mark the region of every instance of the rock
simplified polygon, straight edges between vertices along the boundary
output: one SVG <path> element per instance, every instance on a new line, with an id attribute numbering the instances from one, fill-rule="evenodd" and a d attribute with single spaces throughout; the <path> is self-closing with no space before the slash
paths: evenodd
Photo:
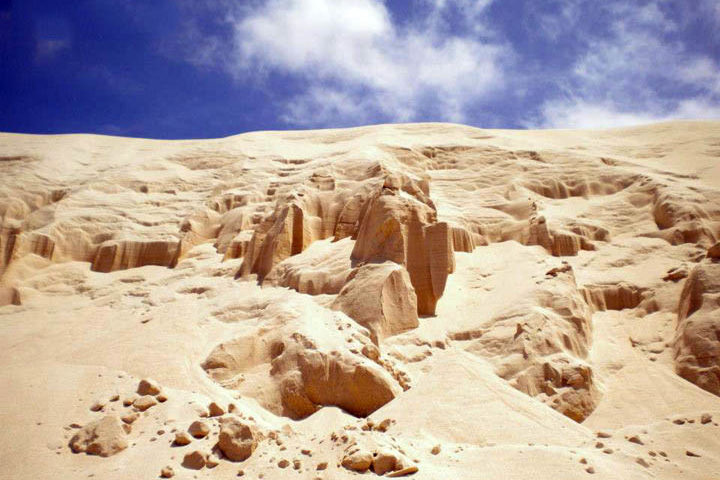
<path id="1" fill-rule="evenodd" d="M 213 468 L 220 464 L 219 458 L 215 455 L 211 453 L 207 456 L 206 461 L 206 467 L 211 468 Z"/>
<path id="2" fill-rule="evenodd" d="M 707 257 L 715 260 L 720 259 L 720 242 L 717 242 L 708 249 L 707 253 Z"/>
<path id="3" fill-rule="evenodd" d="M 123 398 L 123 404 L 126 408 L 127 407 L 133 404 L 136 399 L 139 398 L 138 395 L 132 395 L 128 397 L 127 396 L 124 400 Z"/>
<path id="4" fill-rule="evenodd" d="M 137 393 L 142 396 L 147 395 L 156 395 L 160 393 L 161 389 L 157 382 L 151 379 L 143 379 L 138 383 Z"/>
<path id="5" fill-rule="evenodd" d="M 409 466 L 401 469 L 387 474 L 386 476 L 390 478 L 395 478 L 410 475 L 415 473 L 419 470 L 417 466 L 413 465 Z"/>
<path id="6" fill-rule="evenodd" d="M 192 440 L 191 436 L 186 432 L 176 432 L 174 442 L 175 445 L 180 446 L 184 446 L 189 444 L 193 441 Z"/>
<path id="7" fill-rule="evenodd" d="M 211 402 L 208 407 L 208 411 L 210 416 L 212 417 L 221 416 L 225 414 L 225 409 L 215 402 Z"/>
<path id="8" fill-rule="evenodd" d="M 199 420 L 195 421 L 189 426 L 188 431 L 189 434 L 196 438 L 204 438 L 210 433 L 210 429 L 208 425 L 202 421 Z"/>
<path id="9" fill-rule="evenodd" d="M 238 416 L 232 416 L 221 419 L 221 427 L 218 442 L 218 446 L 225 456 L 232 461 L 243 461 L 250 457 L 256 448 L 258 441 L 258 434 L 252 426 L 244 422 Z"/>
<path id="10" fill-rule="evenodd" d="M 0 286 L 0 307 L 7 305 L 21 305 L 21 301 L 19 292 L 17 288 L 11 287 Z M 2 270 L 0 267 L 0 273 Z"/>
<path id="11" fill-rule="evenodd" d="M 705 413 L 701 415 L 701 424 L 707 424 L 711 422 L 712 420 L 712 415 L 708 414 L 709 413 Z"/>
<path id="12" fill-rule="evenodd" d="M 99 246 L 92 262 L 91 270 L 101 272 L 108 272 L 150 265 L 156 265 L 170 267 L 175 265 L 181 249 L 180 239 L 173 239 L 163 240 L 108 240 Z"/>
<path id="13" fill-rule="evenodd" d="M 199 450 L 195 450 L 186 454 L 183 459 L 182 466 L 188 469 L 199 470 L 205 467 L 207 459 L 207 454 Z"/>
<path id="14" fill-rule="evenodd" d="M 157 394 L 155 398 L 156 398 L 158 402 L 163 403 L 167 401 L 168 399 L 167 395 L 165 393 L 161 392 L 162 393 Z"/>
<path id="15" fill-rule="evenodd" d="M 326 469 L 328 465 L 328 462 L 321 462 L 317 464 L 316 469 L 318 471 L 322 471 Z"/>
<path id="16" fill-rule="evenodd" d="M 688 450 L 686 450 L 686 456 L 691 457 L 700 457 L 702 456 L 692 451 Z"/>
<path id="17" fill-rule="evenodd" d="M 354 269 L 348 277 L 347 282 L 338 295 L 332 305 L 333 309 L 341 310 L 371 332 L 371 337 L 375 343 L 385 338 L 418 327 L 417 304 L 417 299 L 407 271 L 401 266 L 391 262 L 386 262 L 381 264 L 369 264 Z"/>
<path id="18" fill-rule="evenodd" d="M 140 411 L 144 411 L 154 406 L 158 403 L 154 396 L 149 395 L 145 395 L 138 398 L 133 402 L 133 406 Z"/>
<path id="19" fill-rule="evenodd" d="M 277 464 L 279 468 L 283 469 L 288 467 L 290 463 L 289 462 L 289 461 L 285 459 L 281 459 Z"/>
<path id="20" fill-rule="evenodd" d="M 441 446 L 442 445 L 438 444 L 434 446 L 433 446 L 431 450 L 431 454 L 436 455 L 438 455 L 441 451 Z"/>
<path id="21" fill-rule="evenodd" d="M 674 356 L 676 372 L 682 377 L 707 391 L 720 396 L 720 305 L 717 301 L 720 291 L 720 263 L 709 263 L 703 262 L 693 269 L 687 279 L 681 294 L 674 347 Z"/>
<path id="22" fill-rule="evenodd" d="M 590 466 L 586 468 L 585 471 L 590 474 L 594 474 L 595 472 L 595 471 L 594 467 Z"/>
<path id="23" fill-rule="evenodd" d="M 447 223 L 437 221 L 437 216 L 434 206 L 411 196 L 402 195 L 394 190 L 385 188 L 371 199 L 362 219 L 352 254 L 353 261 L 361 263 L 373 263 L 391 261 L 406 267 L 417 297 L 417 310 L 419 315 L 434 315 L 436 302 L 443 294 L 448 275 L 453 272 L 455 266 L 451 230 Z"/>
<path id="24" fill-rule="evenodd" d="M 371 467 L 373 460 L 373 455 L 368 451 L 356 448 L 345 454 L 342 461 L 342 466 L 349 470 L 360 472 L 365 472 Z"/>
<path id="25" fill-rule="evenodd" d="M 160 475 L 161 478 L 172 478 L 174 475 L 174 471 L 172 467 L 171 466 L 167 466 L 163 468 L 162 469 Z"/>
<path id="26" fill-rule="evenodd" d="M 634 435 L 628 438 L 628 440 L 629 442 L 641 445 L 644 445 L 644 443 L 640 438 L 639 436 L 635 435 Z"/>
<path id="27" fill-rule="evenodd" d="M 383 475 L 388 472 L 396 470 L 396 466 L 398 463 L 398 457 L 396 453 L 391 450 L 386 449 L 382 449 L 376 452 L 372 460 L 372 470 L 378 475 Z"/>
<path id="28" fill-rule="evenodd" d="M 636 460 L 636 463 L 646 468 L 649 468 L 650 465 L 649 464 L 644 458 L 640 457 L 639 456 Z"/>
<path id="29" fill-rule="evenodd" d="M 132 412 L 122 416 L 121 419 L 124 423 L 128 424 L 132 424 L 133 423 L 139 418 L 139 414 L 136 412 Z"/>
<path id="30" fill-rule="evenodd" d="M 100 419 L 88 424 L 77 432 L 71 439 L 69 444 L 73 452 L 77 453 L 84 452 L 89 455 L 97 455 L 103 457 L 108 457 L 117 453 L 127 448 L 128 444 L 126 440 L 126 431 L 118 417 L 114 415 L 107 415 Z"/>
<path id="31" fill-rule="evenodd" d="M 96 412 L 100 411 L 105 407 L 105 403 L 101 401 L 97 401 L 93 403 L 90 408 L 91 411 Z"/>
<path id="32" fill-rule="evenodd" d="M 606 432 L 600 431 L 596 433 L 596 434 L 598 438 L 611 438 L 612 436 L 612 434 Z"/>

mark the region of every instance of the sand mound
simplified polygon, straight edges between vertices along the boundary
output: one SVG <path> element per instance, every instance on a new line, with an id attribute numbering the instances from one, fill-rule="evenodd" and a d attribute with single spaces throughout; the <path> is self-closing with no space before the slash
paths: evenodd
<path id="1" fill-rule="evenodd" d="M 82 135 L 50 136 L 0 134 L 0 376 L 3 387 L 3 432 L 0 436 L 0 464 L 8 478 L 106 478 L 186 477 L 302 479 L 364 477 L 550 479 L 708 479 L 720 470 L 720 336 L 718 308 L 720 293 L 720 169 L 716 168 L 720 123 L 678 122 L 644 127 L 597 131 L 508 131 L 439 124 L 392 125 L 306 132 L 260 132 L 213 140 L 159 141 Z"/>

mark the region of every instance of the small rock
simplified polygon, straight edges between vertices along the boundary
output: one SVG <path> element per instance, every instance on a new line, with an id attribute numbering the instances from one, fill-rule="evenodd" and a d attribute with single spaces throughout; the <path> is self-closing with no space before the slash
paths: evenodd
<path id="1" fill-rule="evenodd" d="M 604 447 L 604 443 L 600 442 L 596 442 L 595 447 L 599 449 Z"/>
<path id="2" fill-rule="evenodd" d="M 154 396 L 149 395 L 145 395 L 138 398 L 133 402 L 133 407 L 140 411 L 144 411 L 154 406 L 158 403 Z"/>
<path id="3" fill-rule="evenodd" d="M 433 446 L 431 450 L 431 454 L 436 455 L 438 455 L 441 451 L 441 446 L 442 445 L 438 444 L 434 446 Z"/>
<path id="4" fill-rule="evenodd" d="M 322 471 L 326 469 L 328 465 L 328 462 L 321 462 L 317 464 L 316 470 L 318 471 Z"/>
<path id="5" fill-rule="evenodd" d="M 117 453 L 125 449 L 128 445 L 125 438 L 126 434 L 126 430 L 118 417 L 114 415 L 108 415 L 100 419 L 90 423 L 77 432 L 72 438 L 69 444 L 74 453 L 84 452 L 89 455 L 97 455 L 103 457 L 108 457 Z"/>
<path id="6" fill-rule="evenodd" d="M 611 448 L 605 448 L 603 451 L 603 453 L 607 454 L 611 454 L 615 451 Z"/>
<path id="7" fill-rule="evenodd" d="M 413 474 L 417 472 L 418 471 L 418 467 L 413 465 L 414 466 L 409 466 L 400 470 L 395 471 L 387 474 L 386 476 L 390 478 L 395 478 Z"/>
<path id="8" fill-rule="evenodd" d="M 126 397 L 123 401 L 123 405 L 127 407 L 132 405 L 134 402 L 138 397 L 137 395 L 132 395 L 128 397 Z"/>
<path id="9" fill-rule="evenodd" d="M 157 398 L 158 402 L 163 403 L 167 401 L 168 399 L 167 395 L 165 393 L 161 392 L 156 396 L 156 400 Z"/>
<path id="10" fill-rule="evenodd" d="M 658 453 L 663 457 L 667 457 L 667 453 L 663 451 L 659 451 Z"/>
<path id="11" fill-rule="evenodd" d="M 196 438 L 204 438 L 210 433 L 210 429 L 208 425 L 203 421 L 197 420 L 192 423 L 188 429 L 188 433 Z"/>
<path id="12" fill-rule="evenodd" d="M 590 466 L 586 468 L 585 471 L 590 474 L 594 474 L 595 473 L 595 469 L 591 466 Z"/>
<path id="13" fill-rule="evenodd" d="M 378 475 L 383 475 L 388 472 L 395 471 L 397 468 L 398 458 L 395 453 L 389 450 L 381 450 L 377 452 L 372 460 L 372 470 Z"/>
<path id="14" fill-rule="evenodd" d="M 187 432 L 177 432 L 175 435 L 174 444 L 178 446 L 184 446 L 189 444 L 192 442 L 192 438 L 190 436 Z"/>
<path id="15" fill-rule="evenodd" d="M 715 260 L 720 259 L 720 242 L 716 243 L 708 249 L 707 253 L 707 257 Z"/>
<path id="16" fill-rule="evenodd" d="M 100 401 L 97 401 L 93 403 L 90 408 L 91 411 L 96 412 L 100 411 L 105 407 L 105 403 Z"/>
<path id="17" fill-rule="evenodd" d="M 283 469 L 288 467 L 289 465 L 289 461 L 285 459 L 281 459 L 277 464 L 279 468 Z"/>
<path id="18" fill-rule="evenodd" d="M 216 455 L 212 454 L 209 454 L 206 459 L 206 467 L 211 468 L 213 468 L 220 464 L 219 459 Z"/>
<path id="19" fill-rule="evenodd" d="M 342 466 L 346 469 L 359 472 L 363 472 L 368 470 L 372 464 L 373 460 L 372 454 L 368 451 L 357 449 L 348 454 L 345 455 L 342 461 Z"/>
<path id="20" fill-rule="evenodd" d="M 700 420 L 701 424 L 707 424 L 711 422 L 712 421 L 712 417 L 710 414 L 706 413 L 702 414 L 702 415 Z"/>
<path id="21" fill-rule="evenodd" d="M 308 456 L 312 456 L 312 454 L 311 450 L 307 449 L 302 449 L 301 452 L 304 455 Z"/>
<path id="22" fill-rule="evenodd" d="M 583 464 L 587 464 L 587 459 L 583 457 L 583 458 L 580 459 L 579 463 Z"/>
<path id="23" fill-rule="evenodd" d="M 240 477 L 244 476 L 245 473 L 244 470 L 240 469 L 237 474 L 238 477 Z"/>
<path id="24" fill-rule="evenodd" d="M 113 394 L 109 399 L 110 402 L 114 402 L 119 400 L 119 394 Z"/>
<path id="25" fill-rule="evenodd" d="M 600 431 L 596 433 L 596 436 L 599 438 L 610 438 L 613 436 L 609 433 L 601 431 Z"/>
<path id="26" fill-rule="evenodd" d="M 633 443 L 640 445 L 644 445 L 644 443 L 640 438 L 639 436 L 635 435 L 634 435 L 628 438 L 629 443 L 630 442 Z"/>
<path id="27" fill-rule="evenodd" d="M 131 424 L 136 421 L 139 417 L 138 413 L 136 412 L 132 412 L 122 416 L 121 419 L 124 423 L 129 424 Z"/>
<path id="28" fill-rule="evenodd" d="M 209 415 L 210 416 L 212 417 L 221 416 L 225 414 L 225 409 L 223 409 L 220 405 L 215 402 L 211 402 L 208 407 Z"/>
<path id="29" fill-rule="evenodd" d="M 686 456 L 691 457 L 701 457 L 701 455 L 695 453 L 689 450 L 686 450 Z"/>
<path id="30" fill-rule="evenodd" d="M 163 478 L 172 478 L 174 475 L 174 471 L 172 467 L 170 466 L 166 466 L 161 470 L 160 477 Z"/>
<path id="31" fill-rule="evenodd" d="M 154 380 L 150 379 L 143 379 L 138 383 L 137 393 L 142 396 L 149 395 L 155 395 L 159 394 L 161 390 L 158 384 Z"/>
<path id="32" fill-rule="evenodd" d="M 375 427 L 375 430 L 382 432 L 386 432 L 391 425 L 391 424 L 395 422 L 391 419 L 384 419 L 384 420 L 380 422 L 380 424 Z"/>
<path id="33" fill-rule="evenodd" d="M 650 466 L 646 460 L 641 457 L 639 457 L 636 459 L 636 463 L 646 468 L 647 468 Z"/>
<path id="34" fill-rule="evenodd" d="M 300 470 L 300 469 L 302 465 L 300 460 L 296 459 L 294 459 L 293 462 L 293 468 L 296 470 Z"/>
<path id="35" fill-rule="evenodd" d="M 187 453 L 184 457 L 182 464 L 183 467 L 194 470 L 199 470 L 203 468 L 206 464 L 207 455 L 205 453 L 198 450 L 194 450 L 194 451 Z"/>
<path id="36" fill-rule="evenodd" d="M 676 419 L 672 421 L 674 422 L 673 423 L 677 425 L 682 425 L 686 423 L 684 419 Z"/>
<path id="37" fill-rule="evenodd" d="M 221 427 L 218 442 L 218 446 L 225 456 L 232 461 L 243 461 L 250 457 L 256 448 L 258 441 L 258 436 L 254 428 L 244 422 L 239 418 L 234 416 L 221 419 Z"/>

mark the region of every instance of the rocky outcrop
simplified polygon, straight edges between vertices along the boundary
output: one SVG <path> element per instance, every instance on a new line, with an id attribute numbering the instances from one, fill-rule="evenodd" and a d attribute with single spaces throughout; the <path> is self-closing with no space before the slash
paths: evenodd
<path id="1" fill-rule="evenodd" d="M 79 430 L 71 439 L 69 444 L 73 452 L 78 453 L 84 452 L 89 455 L 97 455 L 103 457 L 109 457 L 127 448 L 128 444 L 126 438 L 126 430 L 128 426 L 123 424 L 119 418 L 115 415 L 109 415 L 88 424 Z"/>
<path id="2" fill-rule="evenodd" d="M 402 389 L 396 378 L 397 374 L 380 356 L 367 331 L 340 312 L 335 312 L 304 302 L 295 306 L 288 300 L 289 305 L 274 305 L 262 309 L 268 324 L 246 336 L 218 345 L 203 363 L 203 367 L 212 378 L 229 388 L 236 388 L 243 394 L 255 396 L 264 406 L 275 413 L 298 419 L 309 416 L 323 406 L 336 406 L 356 416 L 366 416 L 393 399 Z"/>
<path id="3" fill-rule="evenodd" d="M 332 309 L 341 310 L 371 332 L 371 337 L 376 344 L 381 339 L 418 327 L 417 306 L 417 299 L 408 274 L 403 267 L 389 261 L 381 264 L 368 264 L 354 269 L 333 304 Z"/>
<path id="4" fill-rule="evenodd" d="M 100 272 L 108 272 L 151 265 L 173 267 L 177 262 L 181 247 L 180 241 L 176 240 L 109 240 L 99 246 L 92 263 L 92 270 Z"/>
<path id="5" fill-rule="evenodd" d="M 720 264 L 706 262 L 696 266 L 689 274 L 681 294 L 678 312 L 678 320 L 674 348 L 675 367 L 678 374 L 689 381 L 716 395 L 720 395 Z"/>
<path id="6" fill-rule="evenodd" d="M 11 305 L 20 305 L 21 303 L 20 295 L 17 289 L 13 287 L 0 287 L 0 306 Z"/>
<path id="7" fill-rule="evenodd" d="M 353 261 L 361 264 L 365 263 L 391 261 L 405 266 L 417 296 L 418 313 L 422 315 L 434 315 L 437 301 L 442 295 L 448 275 L 454 270 L 453 242 L 451 229 L 446 222 L 437 222 L 436 212 L 433 207 L 401 191 L 385 187 L 371 200 L 363 217 L 352 254 Z"/>
<path id="8" fill-rule="evenodd" d="M 636 286 L 623 282 L 615 284 L 586 285 L 580 290 L 586 302 L 596 311 L 619 310 L 638 307 L 644 299 L 644 291 Z"/>

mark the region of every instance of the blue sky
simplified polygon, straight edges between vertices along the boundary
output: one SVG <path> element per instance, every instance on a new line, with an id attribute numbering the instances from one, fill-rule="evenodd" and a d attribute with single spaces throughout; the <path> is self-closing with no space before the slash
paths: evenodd
<path id="1" fill-rule="evenodd" d="M 35 133 L 63 133 L 82 132 L 158 138 L 194 138 L 219 137 L 254 130 L 338 127 L 390 122 L 449 121 L 491 128 L 525 128 L 622 126 L 678 118 L 720 118 L 720 0 L 597 1 L 593 0 L 419 0 L 411 2 L 372 0 L 277 0 L 255 1 L 203 0 L 0 0 L 0 131 Z"/>

